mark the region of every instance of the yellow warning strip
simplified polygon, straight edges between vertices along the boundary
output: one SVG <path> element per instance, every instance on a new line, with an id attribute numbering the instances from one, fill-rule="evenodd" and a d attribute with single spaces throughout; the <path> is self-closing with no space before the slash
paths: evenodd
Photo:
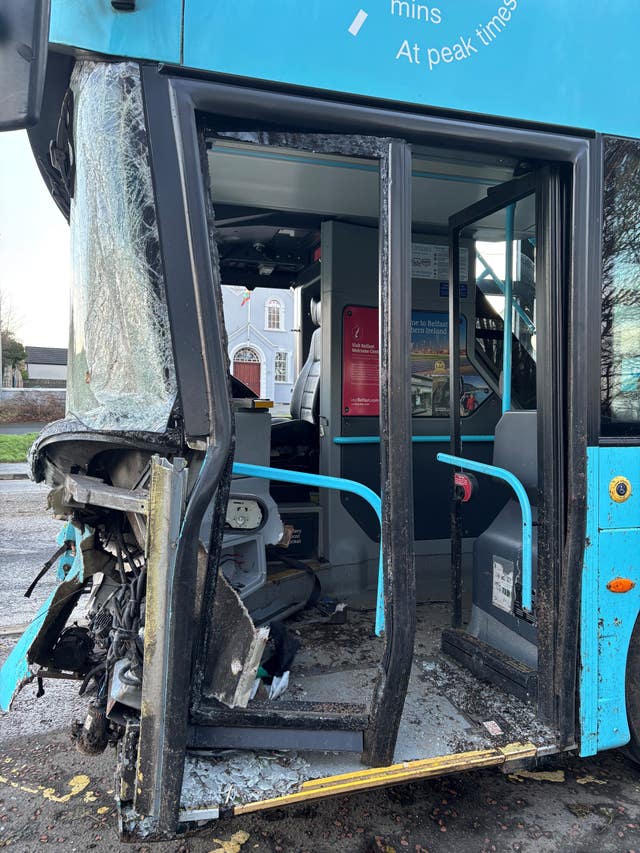
<path id="1" fill-rule="evenodd" d="M 381 768 L 370 768 L 344 774 L 312 780 L 303 783 L 301 790 L 295 793 L 261 801 L 253 802 L 234 806 L 233 813 L 239 815 L 324 797 L 348 793 L 421 779 L 492 766 L 498 766 L 523 759 L 532 758 L 536 755 L 536 746 L 530 743 L 514 743 L 501 748 L 486 749 L 400 763 Z"/>

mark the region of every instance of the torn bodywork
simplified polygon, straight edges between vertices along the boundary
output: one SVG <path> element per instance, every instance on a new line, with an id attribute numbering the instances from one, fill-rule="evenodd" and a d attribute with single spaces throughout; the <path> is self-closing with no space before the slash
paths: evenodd
<path id="1" fill-rule="evenodd" d="M 266 548 L 279 542 L 283 527 L 265 481 L 248 479 L 235 489 L 230 486 L 233 437 L 223 326 L 207 334 L 215 353 L 206 373 L 217 384 L 218 408 L 209 405 L 206 433 L 186 438 L 185 389 L 179 395 L 146 123 L 138 65 L 81 61 L 75 64 L 65 105 L 73 167 L 67 174 L 74 273 L 67 416 L 44 429 L 30 452 L 32 477 L 50 486 L 49 507 L 63 523 L 56 553 L 27 590 L 32 594 L 42 573 L 56 565 L 59 583 L 13 651 L 0 673 L 0 698 L 5 711 L 20 688 L 37 678 L 42 696 L 47 678 L 70 678 L 87 698 L 87 716 L 71 726 L 77 748 L 90 755 L 102 751 L 110 742 L 119 744 L 121 773 L 120 802 L 163 832 L 175 829 L 188 731 L 192 668 L 204 624 L 216 623 L 210 667 L 197 671 L 212 693 L 229 708 L 246 706 L 258 686 L 258 672 L 269 635 L 269 601 L 260 597 L 262 625 L 257 628 L 243 599 L 262 590 L 266 574 Z M 255 425 L 263 436 L 270 422 L 268 413 L 257 412 Z M 229 541 L 220 579 L 217 575 L 224 535 Z M 201 404 L 188 397 L 191 413 Z M 220 294 L 214 301 L 221 313 Z"/>

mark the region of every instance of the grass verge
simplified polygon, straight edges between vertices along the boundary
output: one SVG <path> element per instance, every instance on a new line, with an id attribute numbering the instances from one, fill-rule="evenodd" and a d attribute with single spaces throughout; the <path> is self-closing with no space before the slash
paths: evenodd
<path id="1" fill-rule="evenodd" d="M 26 461 L 29 448 L 37 436 L 37 433 L 33 433 L 13 435 L 0 435 L 0 463 L 13 463 Z"/>

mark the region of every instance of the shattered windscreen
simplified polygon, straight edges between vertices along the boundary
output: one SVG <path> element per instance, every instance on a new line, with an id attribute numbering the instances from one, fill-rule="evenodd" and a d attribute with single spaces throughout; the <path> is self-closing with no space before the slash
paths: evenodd
<path id="1" fill-rule="evenodd" d="M 164 432 L 176 397 L 176 385 L 153 192 L 138 65 L 131 63 L 109 64 L 80 61 L 74 69 L 71 85 L 74 97 L 74 142 L 75 178 L 70 217 L 73 273 L 67 397 L 67 410 L 91 429 Z"/>

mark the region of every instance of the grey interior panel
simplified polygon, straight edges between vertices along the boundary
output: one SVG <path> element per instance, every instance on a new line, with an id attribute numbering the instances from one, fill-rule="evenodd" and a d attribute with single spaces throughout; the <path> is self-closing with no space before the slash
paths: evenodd
<path id="1" fill-rule="evenodd" d="M 229 140 L 217 140 L 209 152 L 209 166 L 216 203 L 233 207 L 286 211 L 372 223 L 377 221 L 379 208 L 378 165 L 376 161 L 366 159 L 249 145 Z M 513 174 L 513 162 L 501 157 L 490 157 L 463 162 L 426 152 L 413 157 L 413 223 L 446 229 L 449 215 L 485 197 L 488 189 L 510 179 Z M 486 240 L 493 231 L 499 232 L 504 227 L 499 213 L 493 222 L 490 218 L 483 223 L 483 235 Z M 524 210 L 522 222 L 516 222 L 516 228 L 528 226 Z"/>

